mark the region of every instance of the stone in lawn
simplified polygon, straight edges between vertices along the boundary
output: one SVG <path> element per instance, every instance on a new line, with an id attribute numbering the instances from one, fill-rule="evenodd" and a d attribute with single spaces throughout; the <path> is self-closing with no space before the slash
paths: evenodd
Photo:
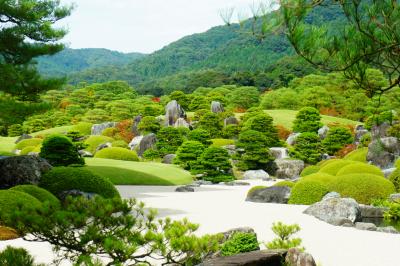
<path id="1" fill-rule="evenodd" d="M 103 149 L 112 147 L 112 143 L 111 142 L 107 142 L 102 144 L 101 144 L 96 148 L 96 152 L 97 152 Z"/>

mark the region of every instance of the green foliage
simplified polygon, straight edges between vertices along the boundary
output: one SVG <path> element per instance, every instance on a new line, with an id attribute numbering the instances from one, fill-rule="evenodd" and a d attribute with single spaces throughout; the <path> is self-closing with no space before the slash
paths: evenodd
<path id="1" fill-rule="evenodd" d="M 23 192 L 32 196 L 39 200 L 41 203 L 48 201 L 48 202 L 58 204 L 59 200 L 53 194 L 46 190 L 37 186 L 33 185 L 19 185 L 9 189 L 9 190 L 14 191 L 18 191 Z"/>
<path id="2" fill-rule="evenodd" d="M 198 160 L 197 164 L 198 170 L 206 174 L 207 180 L 214 182 L 214 177 L 223 176 L 230 176 L 229 172 L 232 167 L 230 161 L 229 162 L 230 157 L 227 150 L 223 148 L 217 147 L 207 147 L 203 152 Z"/>
<path id="3" fill-rule="evenodd" d="M 182 167 L 187 170 L 190 170 L 193 166 L 192 164 L 198 160 L 202 154 L 205 148 L 203 144 L 201 142 L 197 141 L 185 141 L 178 149 L 174 163 L 178 164 Z"/>
<path id="4" fill-rule="evenodd" d="M 160 129 L 160 130 L 157 134 L 157 145 L 156 143 L 157 148 L 160 152 L 161 156 L 163 156 L 167 154 L 174 154 L 177 150 L 179 146 L 181 146 L 184 141 L 184 137 L 179 130 L 179 129 L 172 127 L 164 127 Z"/>
<path id="5" fill-rule="evenodd" d="M 128 200 L 95 198 L 91 200 L 81 197 L 67 199 L 64 208 L 60 209 L 45 207 L 40 212 L 32 210 L 15 212 L 14 218 L 18 230 L 24 233 L 31 233 L 33 241 L 50 242 L 55 249 L 59 250 L 57 259 L 67 260 L 72 264 L 93 265 L 93 259 L 100 256 L 109 260 L 111 265 L 152 264 L 150 258 L 170 264 L 189 265 L 197 265 L 208 255 L 217 251 L 219 247 L 219 242 L 222 238 L 221 234 L 214 236 L 208 235 L 197 237 L 195 233 L 199 226 L 186 220 L 158 219 L 154 210 L 146 210 L 144 204 L 132 199 Z"/>
<path id="6" fill-rule="evenodd" d="M 227 97 L 231 105 L 235 108 L 240 108 L 247 109 L 256 106 L 259 102 L 259 92 L 257 88 L 253 87 L 241 87 L 234 89 L 231 93 L 227 95 Z"/>
<path id="7" fill-rule="evenodd" d="M 141 134 L 144 135 L 151 133 L 156 133 L 160 130 L 161 126 L 159 122 L 157 121 L 156 117 L 152 116 L 144 116 L 138 125 L 138 129 Z"/>
<path id="8" fill-rule="evenodd" d="M 91 134 L 91 129 L 93 125 L 92 123 L 85 122 L 81 122 L 77 124 L 73 127 L 74 132 L 75 131 L 77 131 L 81 133 L 81 134 L 86 136 Z"/>
<path id="9" fill-rule="evenodd" d="M 30 139 L 26 139 L 21 141 L 15 145 L 14 149 L 18 149 L 21 150 L 27 147 L 33 146 L 34 147 L 38 146 L 39 145 L 43 142 L 43 139 L 37 138 L 32 138 Z"/>
<path id="10" fill-rule="evenodd" d="M 389 179 L 394 185 L 396 189 L 396 191 L 400 192 L 400 168 L 397 168 L 394 172 L 390 174 Z"/>
<path id="11" fill-rule="evenodd" d="M 112 147 L 117 147 L 124 148 L 128 149 L 129 148 L 127 143 L 123 140 L 116 140 L 112 142 Z"/>
<path id="12" fill-rule="evenodd" d="M 124 148 L 116 147 L 109 147 L 111 148 L 106 148 L 101 150 L 97 152 L 96 153 L 94 157 L 97 158 L 112 159 L 116 160 L 133 161 L 139 161 L 138 154 L 134 151 L 129 150 Z"/>
<path id="13" fill-rule="evenodd" d="M 329 154 L 332 155 L 334 154 L 346 145 L 349 144 L 353 143 L 353 137 L 349 129 L 348 128 L 338 127 L 334 127 L 329 130 L 327 135 L 326 137 L 322 142 L 322 146 L 324 150 L 325 151 Z"/>
<path id="14" fill-rule="evenodd" d="M 267 186 L 257 185 L 259 186 L 253 186 L 247 193 L 247 197 L 251 196 L 254 192 L 262 189 L 267 188 Z"/>
<path id="15" fill-rule="evenodd" d="M 223 182 L 230 182 L 234 180 L 235 180 L 234 176 L 230 175 L 218 175 L 216 176 L 206 176 L 202 178 L 203 180 L 213 182 L 211 183 L 217 184 Z"/>
<path id="16" fill-rule="evenodd" d="M 221 245 L 221 255 L 224 256 L 230 256 L 242 253 L 250 252 L 252 251 L 259 250 L 259 243 L 258 243 L 256 235 L 253 233 L 236 232 L 225 242 Z"/>
<path id="17" fill-rule="evenodd" d="M 289 204 L 294 204 L 309 205 L 320 201 L 323 197 L 325 195 L 329 192 L 329 187 L 319 181 L 313 180 L 301 180 L 297 182 L 293 188 L 292 187 L 291 195 L 289 200 Z"/>
<path id="18" fill-rule="evenodd" d="M 197 141 L 201 143 L 205 146 L 210 146 L 213 142 L 211 141 L 211 137 L 210 133 L 206 130 L 199 128 L 194 130 L 193 130 L 189 133 L 188 138 L 188 140 L 195 141 Z"/>
<path id="19" fill-rule="evenodd" d="M 235 141 L 231 139 L 212 139 L 211 142 L 212 140 L 212 145 L 210 146 L 217 147 L 221 147 L 229 145 L 234 145 L 235 143 Z"/>
<path id="20" fill-rule="evenodd" d="M 356 174 L 362 174 L 364 173 L 384 177 L 384 175 L 381 169 L 373 165 L 372 165 L 365 163 L 361 163 L 355 162 L 355 163 L 347 165 L 343 167 L 337 172 L 337 176 L 341 175 Z"/>
<path id="21" fill-rule="evenodd" d="M 160 159 L 160 152 L 158 150 L 154 149 L 147 149 L 143 154 L 143 158 L 147 160 L 154 161 L 158 159 Z"/>
<path id="22" fill-rule="evenodd" d="M 287 250 L 291 248 L 300 248 L 302 251 L 305 248 L 301 247 L 302 240 L 299 238 L 293 238 L 293 235 L 297 233 L 301 230 L 300 226 L 298 224 L 286 225 L 281 222 L 276 222 L 278 223 L 273 223 L 272 230 L 275 234 L 277 237 L 270 242 L 266 243 L 265 246 L 269 249 L 283 249 Z"/>
<path id="23" fill-rule="evenodd" d="M 303 177 L 301 180 L 306 180 L 317 181 L 329 187 L 331 183 L 331 181 L 332 183 L 335 177 L 331 175 L 325 173 L 317 172 L 318 173 L 311 174 Z"/>
<path id="24" fill-rule="evenodd" d="M 225 126 L 223 129 L 222 136 L 225 138 L 232 138 L 236 139 L 238 136 L 241 130 L 241 128 L 237 125 L 230 124 L 230 125 Z"/>
<path id="25" fill-rule="evenodd" d="M 309 132 L 305 132 L 303 133 L 297 137 L 293 152 L 293 157 L 302 160 L 307 163 L 314 164 L 321 160 L 321 154 L 322 152 L 320 140 L 317 134 L 315 133 Z"/>
<path id="26" fill-rule="evenodd" d="M 97 147 L 102 144 L 109 142 L 111 142 L 112 143 L 114 139 L 104 136 L 91 136 L 85 140 L 84 144 L 88 145 L 87 146 L 86 150 L 92 153 L 92 154 L 95 153 Z"/>
<path id="27" fill-rule="evenodd" d="M 296 184 L 294 182 L 290 181 L 281 181 L 276 183 L 272 186 L 279 187 L 285 186 L 291 188 Z"/>
<path id="28" fill-rule="evenodd" d="M 321 116 L 318 110 L 312 107 L 304 107 L 297 113 L 296 118 L 293 123 L 293 131 L 301 133 L 306 132 L 310 132 L 317 133 L 319 128 L 321 128 L 323 124 L 321 122 Z"/>
<path id="29" fill-rule="evenodd" d="M 5 266 L 40 266 L 34 263 L 34 259 L 28 252 L 28 251 L 22 248 L 16 248 L 9 246 L 7 246 L 4 250 L 0 252 L 0 265 Z"/>
<path id="30" fill-rule="evenodd" d="M 348 165 L 354 164 L 354 162 L 347 160 L 341 160 L 335 159 L 337 160 L 331 160 L 327 161 L 325 165 L 321 166 L 321 168 L 319 172 L 324 173 L 335 176 L 342 168 Z"/>
<path id="31" fill-rule="evenodd" d="M 348 154 L 344 157 L 344 159 L 349 160 L 360 162 L 362 162 L 366 163 L 367 160 L 366 159 L 368 151 L 368 149 L 366 146 L 365 148 L 361 148 L 353 151 Z"/>
<path id="32" fill-rule="evenodd" d="M 369 144 L 370 144 L 372 140 L 372 136 L 371 133 L 366 133 L 368 134 L 363 135 L 360 140 L 361 147 L 365 147 L 367 148 Z"/>
<path id="33" fill-rule="evenodd" d="M 399 221 L 400 219 L 400 203 L 396 202 L 391 202 L 388 204 L 388 208 L 390 208 L 384 212 L 384 218 L 385 220 L 394 221 Z"/>
<path id="34" fill-rule="evenodd" d="M 26 148 L 22 149 L 19 155 L 27 155 L 31 152 L 37 147 L 33 146 L 27 146 L 29 147 L 24 147 Z"/>
<path id="35" fill-rule="evenodd" d="M 23 129 L 21 125 L 19 124 L 14 124 L 10 126 L 7 131 L 9 137 L 13 137 L 22 135 L 23 131 Z"/>
<path id="36" fill-rule="evenodd" d="M 392 125 L 388 131 L 388 133 L 389 135 L 397 138 L 400 139 L 400 123 L 399 123 Z"/>
<path id="37" fill-rule="evenodd" d="M 113 138 L 118 132 L 118 129 L 113 127 L 108 128 L 104 129 L 101 133 L 102 136 L 105 136 Z"/>
<path id="38" fill-rule="evenodd" d="M 206 112 L 200 119 L 197 125 L 197 127 L 202 129 L 208 131 L 211 137 L 214 138 L 221 136 L 222 131 L 223 127 L 223 122 L 221 118 L 218 114 L 211 112 Z"/>
<path id="39" fill-rule="evenodd" d="M 245 123 L 244 121 L 243 131 L 250 130 L 254 130 L 260 132 L 264 134 L 267 140 L 267 146 L 270 147 L 274 147 L 279 146 L 280 142 L 279 141 L 277 128 L 273 125 L 273 121 L 272 117 L 267 114 L 263 113 L 250 117 Z"/>
<path id="40" fill-rule="evenodd" d="M 383 177 L 366 173 L 361 174 L 353 174 L 337 176 L 332 182 L 330 187 L 331 191 L 335 191 L 341 194 L 342 197 L 347 197 L 354 198 L 358 202 L 364 204 L 369 204 L 375 199 L 385 199 L 389 197 L 389 195 L 395 192 L 395 186 L 388 180 Z"/>
<path id="41" fill-rule="evenodd" d="M 42 177 L 40 181 L 40 186 L 49 191 L 55 195 L 59 197 L 63 191 L 74 190 L 78 190 L 90 193 L 95 193 L 105 198 L 110 198 L 119 197 L 119 193 L 110 181 L 105 178 L 101 177 L 82 167 L 56 167 L 51 170 L 45 173 Z"/>
<path id="42" fill-rule="evenodd" d="M 316 173 L 320 170 L 320 166 L 314 165 L 316 166 L 313 165 L 309 166 L 303 169 L 303 170 L 300 175 L 302 177 Z"/>
<path id="43" fill-rule="evenodd" d="M 84 159 L 80 155 L 76 147 L 68 137 L 61 135 L 49 135 L 43 142 L 40 153 L 39 152 L 40 157 L 45 158 L 51 165 L 56 166 L 67 166 L 73 164 L 77 164 L 84 165 L 85 163 Z"/>

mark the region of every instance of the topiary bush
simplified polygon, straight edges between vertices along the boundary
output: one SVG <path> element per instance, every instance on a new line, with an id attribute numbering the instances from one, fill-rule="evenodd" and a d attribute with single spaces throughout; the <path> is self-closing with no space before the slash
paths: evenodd
<path id="1" fill-rule="evenodd" d="M 9 137 L 14 137 L 19 136 L 23 134 L 23 130 L 22 125 L 18 124 L 14 124 L 10 126 L 9 126 L 7 130 L 7 133 Z"/>
<path id="2" fill-rule="evenodd" d="M 28 155 L 31 151 L 32 153 L 34 149 L 35 150 L 36 147 L 34 146 L 27 146 L 29 147 L 24 147 L 26 148 L 22 149 L 19 155 Z"/>
<path id="3" fill-rule="evenodd" d="M 293 187 L 291 191 L 291 195 L 289 200 L 289 204 L 294 204 L 309 205 L 320 201 L 329 191 L 328 187 L 322 183 L 318 181 L 312 180 L 299 180 Z"/>
<path id="4" fill-rule="evenodd" d="M 109 147 L 111 148 L 106 148 L 101 150 L 97 152 L 96 153 L 94 157 L 97 158 L 101 158 L 118 160 L 129 161 L 139 161 L 138 154 L 134 151 L 129 150 L 124 148 L 116 147 Z"/>
<path id="5" fill-rule="evenodd" d="M 192 164 L 198 160 L 203 152 L 205 148 L 203 144 L 201 142 L 197 141 L 186 141 L 179 147 L 177 152 L 176 155 L 177 155 L 173 163 L 178 164 L 183 168 L 187 170 L 190 170 L 193 165 Z"/>
<path id="6" fill-rule="evenodd" d="M 300 109 L 296 116 L 295 120 L 293 122 L 293 131 L 298 133 L 309 132 L 317 133 L 318 131 L 323 125 L 321 122 L 321 116 L 318 110 L 312 107 L 305 107 L 301 109 Z"/>
<path id="7" fill-rule="evenodd" d="M 138 130 L 142 135 L 146 135 L 150 133 L 156 133 L 160 130 L 161 126 L 156 117 L 152 116 L 146 116 L 142 118 L 138 125 Z"/>
<path id="8" fill-rule="evenodd" d="M 325 185 L 329 187 L 330 183 L 334 180 L 335 177 L 331 175 L 324 173 L 322 173 L 319 172 L 309 175 L 306 176 L 301 179 L 302 180 L 308 180 L 317 181 L 324 184 Z"/>
<path id="9" fill-rule="evenodd" d="M 69 138 L 65 136 L 56 134 L 58 135 L 50 135 L 43 141 L 40 153 L 39 152 L 40 157 L 44 158 L 53 166 L 67 166 L 73 164 L 77 164 L 84 165 L 85 163 L 84 159 L 80 155 L 76 147 Z"/>
<path id="10" fill-rule="evenodd" d="M 293 150 L 293 157 L 302 160 L 307 163 L 314 164 L 320 161 L 321 159 L 321 153 L 322 151 L 320 141 L 318 135 L 315 133 L 305 132 L 298 136 L 296 140 L 296 143 Z"/>
<path id="11" fill-rule="evenodd" d="M 365 148 L 361 148 L 353 151 L 348 154 L 344 157 L 344 159 L 349 160 L 360 162 L 367 162 L 366 156 L 367 158 L 368 149 L 366 146 Z"/>
<path id="12" fill-rule="evenodd" d="M 254 192 L 262 189 L 267 188 L 267 186 L 266 186 L 258 185 L 260 186 L 255 186 L 250 189 L 247 193 L 247 195 L 248 197 L 252 195 Z"/>
<path id="13" fill-rule="evenodd" d="M 74 132 L 75 131 L 76 131 L 80 132 L 83 135 L 90 135 L 91 133 L 91 129 L 93 125 L 92 123 L 85 122 L 81 122 L 77 124 L 73 127 Z"/>
<path id="14" fill-rule="evenodd" d="M 347 160 L 336 160 L 332 162 L 330 162 L 321 167 L 320 171 L 318 172 L 324 173 L 335 176 L 340 170 L 341 169 L 346 166 L 354 163 L 354 162 Z"/>
<path id="15" fill-rule="evenodd" d="M 40 201 L 42 203 L 46 201 L 52 203 L 59 204 L 59 199 L 50 192 L 40 187 L 33 185 L 19 185 L 8 189 L 14 191 L 18 191 L 26 193 L 34 197 Z"/>
<path id="16" fill-rule="evenodd" d="M 254 130 L 263 133 L 266 138 L 268 147 L 275 147 L 280 146 L 280 143 L 278 135 L 278 131 L 276 127 L 274 126 L 272 117 L 265 113 L 262 113 L 257 115 L 250 118 L 245 122 L 242 130 L 245 131 L 250 130 Z"/>
<path id="17" fill-rule="evenodd" d="M 354 198 L 358 203 L 367 204 L 371 204 L 373 200 L 382 199 L 387 199 L 389 195 L 395 192 L 395 187 L 392 182 L 380 176 L 369 174 L 362 173 L 364 174 L 355 174 L 343 175 L 335 177 L 330 186 L 331 191 L 335 191 L 341 194 L 342 197 L 347 197 Z"/>
<path id="18" fill-rule="evenodd" d="M 8 190 L 0 190 L 0 224 L 13 227 L 12 215 L 14 211 L 20 207 L 27 208 L 40 208 L 42 204 L 39 200 L 32 196 L 26 193 L 18 191 Z"/>
<path id="19" fill-rule="evenodd" d="M 165 156 L 167 154 L 174 154 L 177 150 L 182 144 L 184 142 L 185 138 L 182 134 L 182 133 L 179 129 L 172 127 L 162 127 L 157 134 L 157 141 L 156 146 L 159 151 L 160 151 L 161 155 L 161 156 Z"/>
<path id="20" fill-rule="evenodd" d="M 27 147 L 31 147 L 31 146 L 35 147 L 42 143 L 43 141 L 43 139 L 37 138 L 32 138 L 30 139 L 26 139 L 21 141 L 15 145 L 14 149 L 21 150 L 22 150 Z"/>
<path id="21" fill-rule="evenodd" d="M 211 137 L 210 133 L 206 130 L 199 128 L 192 131 L 188 134 L 188 140 L 193 141 L 197 141 L 201 143 L 205 146 L 210 146 L 213 142 L 211 141 Z"/>
<path id="22" fill-rule="evenodd" d="M 310 165 L 312 166 L 309 166 L 303 169 L 303 170 L 300 175 L 300 177 L 302 177 L 316 173 L 320 170 L 320 166 L 314 165 Z"/>
<path id="23" fill-rule="evenodd" d="M 114 138 L 114 136 L 118 133 L 118 129 L 114 127 L 112 127 L 104 129 L 101 133 L 102 136 L 106 136 L 109 137 Z"/>
<path id="24" fill-rule="evenodd" d="M 117 140 L 112 142 L 112 147 L 117 147 L 124 148 L 128 149 L 129 148 L 128 143 L 127 143 L 123 140 Z"/>
<path id="25" fill-rule="evenodd" d="M 400 192 L 400 170 L 399 168 L 394 171 L 394 172 L 390 174 L 389 179 L 394 185 L 396 189 L 396 191 Z"/>
<path id="26" fill-rule="evenodd" d="M 329 130 L 327 135 L 325 139 L 322 142 L 322 146 L 325 152 L 331 155 L 333 155 L 345 146 L 345 145 L 353 143 L 354 138 L 353 137 L 351 132 L 348 128 L 338 127 L 334 127 Z"/>
<path id="27" fill-rule="evenodd" d="M 295 183 L 291 181 L 282 181 L 278 182 L 273 185 L 274 187 L 278 187 L 285 186 L 291 188 L 295 185 Z"/>
<path id="28" fill-rule="evenodd" d="M 93 155 L 96 151 L 96 148 L 100 145 L 108 142 L 112 143 L 114 140 L 113 138 L 105 136 L 91 136 L 85 140 L 84 144 L 88 145 L 87 146 L 86 150 L 92 153 Z"/>
<path id="29" fill-rule="evenodd" d="M 236 232 L 225 242 L 222 244 L 221 249 L 221 255 L 224 256 L 231 256 L 237 254 L 259 250 L 259 245 L 256 234 L 254 233 Z"/>
<path id="30" fill-rule="evenodd" d="M 362 173 L 371 174 L 379 176 L 384 177 L 384 175 L 382 171 L 378 167 L 364 163 L 355 162 L 355 163 L 350 164 L 343 167 L 337 172 L 336 176 L 342 175 Z"/>
<path id="31" fill-rule="evenodd" d="M 77 190 L 90 193 L 94 193 L 99 195 L 105 198 L 109 198 L 120 197 L 118 192 L 112 183 L 108 180 L 91 172 L 83 167 L 56 167 L 43 175 L 39 185 L 43 188 L 49 191 L 58 197 L 64 191 Z"/>

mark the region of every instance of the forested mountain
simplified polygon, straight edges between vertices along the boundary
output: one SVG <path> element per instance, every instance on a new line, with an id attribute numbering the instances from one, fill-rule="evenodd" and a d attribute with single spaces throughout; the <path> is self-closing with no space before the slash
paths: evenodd
<path id="1" fill-rule="evenodd" d="M 144 54 L 138 53 L 123 53 L 100 48 L 72 49 L 68 48 L 55 55 L 42 57 L 38 59 L 38 67 L 41 73 L 47 76 L 65 76 L 70 74 L 88 69 L 109 66 L 125 65 L 145 56 Z"/>

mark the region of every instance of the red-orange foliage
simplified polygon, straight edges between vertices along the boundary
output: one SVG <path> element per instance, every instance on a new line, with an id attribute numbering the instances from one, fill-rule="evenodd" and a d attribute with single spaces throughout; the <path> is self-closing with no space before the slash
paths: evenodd
<path id="1" fill-rule="evenodd" d="M 353 151 L 357 149 L 357 146 L 354 144 L 350 144 L 348 145 L 347 145 L 335 153 L 335 156 L 341 158 L 345 157 L 348 154 Z"/>
<path id="2" fill-rule="evenodd" d="M 134 135 L 131 131 L 132 123 L 133 123 L 132 120 L 125 120 L 120 122 L 119 122 L 116 127 L 117 128 L 119 133 L 118 134 L 119 138 L 127 142 L 128 143 L 133 139 Z"/>
<path id="3" fill-rule="evenodd" d="M 276 127 L 278 130 L 278 135 L 279 139 L 284 140 L 286 140 L 292 132 L 288 129 L 282 125 L 277 125 Z"/>
<path id="4" fill-rule="evenodd" d="M 331 108 L 325 107 L 320 109 L 320 113 L 323 115 L 333 116 L 335 117 L 340 115 L 340 114 L 335 108 Z"/>
<path id="5" fill-rule="evenodd" d="M 160 102 L 160 98 L 158 97 L 153 97 L 151 100 L 156 103 L 159 103 Z"/>
<path id="6" fill-rule="evenodd" d="M 246 111 L 246 109 L 244 108 L 238 107 L 234 109 L 234 112 L 237 113 L 245 113 Z"/>

